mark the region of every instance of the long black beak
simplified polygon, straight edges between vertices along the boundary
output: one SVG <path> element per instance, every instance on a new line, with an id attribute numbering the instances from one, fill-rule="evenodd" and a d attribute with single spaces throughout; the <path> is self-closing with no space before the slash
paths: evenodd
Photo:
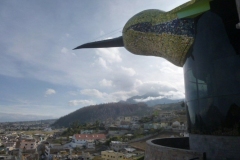
<path id="1" fill-rule="evenodd" d="M 73 50 L 77 49 L 86 48 L 102 48 L 117 47 L 123 47 L 124 45 L 122 36 L 112 39 L 109 39 L 100 41 L 92 42 L 84 44 L 81 45 L 73 49 Z"/>

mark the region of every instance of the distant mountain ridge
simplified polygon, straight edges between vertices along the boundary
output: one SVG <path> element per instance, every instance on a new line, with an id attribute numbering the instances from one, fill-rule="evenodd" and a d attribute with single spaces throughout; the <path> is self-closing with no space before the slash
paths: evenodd
<path id="1" fill-rule="evenodd" d="M 109 118 L 113 118 L 114 119 L 118 117 L 119 116 L 128 116 L 139 115 L 137 116 L 144 115 L 152 111 L 152 108 L 148 107 L 145 103 L 139 103 L 135 104 L 121 103 L 117 102 L 119 103 L 111 103 L 95 105 L 90 106 L 81 108 L 69 114 L 58 119 L 53 125 L 53 126 L 58 127 L 66 127 L 70 125 L 72 123 L 77 121 L 81 123 L 100 121 L 103 121 Z"/>
<path id="2" fill-rule="evenodd" d="M 28 115 L 13 113 L 0 113 L 0 122 L 12 122 L 27 121 L 35 121 L 40 120 L 53 119 L 57 119 L 51 116 L 47 116 L 33 115 L 28 114 Z"/>
<path id="3" fill-rule="evenodd" d="M 73 112 L 58 119 L 53 125 L 53 126 L 58 127 L 66 127 L 70 125 L 72 123 L 77 121 L 81 123 L 91 122 L 95 122 L 96 120 L 101 121 L 103 121 L 109 118 L 113 118 L 114 119 L 118 117 L 119 116 L 130 116 L 134 115 L 141 116 L 151 112 L 157 106 L 160 104 L 164 108 L 168 106 L 173 109 L 179 109 L 180 104 L 183 100 L 184 99 L 173 100 L 168 97 L 157 94 L 151 93 L 150 93 L 140 96 L 134 96 L 130 98 L 129 98 L 125 101 L 120 101 L 115 103 L 111 103 L 95 105 L 84 107 L 77 110 Z"/>

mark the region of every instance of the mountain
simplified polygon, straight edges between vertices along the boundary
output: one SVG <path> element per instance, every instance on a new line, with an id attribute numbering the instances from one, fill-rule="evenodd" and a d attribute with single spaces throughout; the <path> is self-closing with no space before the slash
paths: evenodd
<path id="1" fill-rule="evenodd" d="M 157 94 L 149 93 L 147 94 L 145 94 L 141 96 L 134 96 L 130 98 L 129 98 L 125 101 L 121 101 L 123 104 L 123 102 L 127 103 L 134 104 L 141 102 L 145 103 L 150 107 L 152 107 L 159 104 L 166 104 L 177 103 L 181 101 L 183 101 L 183 99 L 179 99 L 175 100 L 170 98 L 172 97 L 168 96 L 161 95 Z"/>
<path id="2" fill-rule="evenodd" d="M 27 121 L 45 120 L 46 119 L 53 119 L 53 117 L 49 116 L 33 115 L 25 115 L 21 114 L 5 113 L 0 113 L 0 122 L 12 122 Z"/>
<path id="3" fill-rule="evenodd" d="M 181 101 L 180 102 L 167 104 L 159 104 L 154 106 L 153 108 L 156 109 L 161 109 L 163 111 L 167 111 L 180 110 L 184 110 L 185 109 L 183 105 L 185 105 L 183 103 L 185 102 Z"/>
<path id="4" fill-rule="evenodd" d="M 138 103 L 134 104 L 122 103 L 118 102 L 120 103 L 111 103 L 95 105 L 90 106 L 82 108 L 79 109 L 67 115 L 62 117 L 56 121 L 53 125 L 53 126 L 58 127 L 62 127 L 62 126 L 66 127 L 70 125 L 72 123 L 77 121 L 81 123 L 100 121 L 103 121 L 109 118 L 113 118 L 114 119 L 118 117 L 119 116 L 125 116 L 140 115 L 138 116 L 144 115 L 152 111 L 152 108 L 150 108 L 144 103 Z"/>

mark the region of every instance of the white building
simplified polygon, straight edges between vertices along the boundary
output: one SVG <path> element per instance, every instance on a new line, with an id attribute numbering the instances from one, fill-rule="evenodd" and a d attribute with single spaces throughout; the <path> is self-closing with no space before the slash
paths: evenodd
<path id="1" fill-rule="evenodd" d="M 135 121 L 136 122 L 140 120 L 141 119 L 137 116 L 132 116 L 132 121 Z"/>
<path id="2" fill-rule="evenodd" d="M 21 140 L 20 143 L 20 148 L 26 150 L 36 149 L 37 145 L 36 140 L 34 139 L 23 139 L 25 140 Z"/>
<path id="3" fill-rule="evenodd" d="M 71 147 L 75 148 L 76 147 L 81 147 L 85 146 L 88 147 L 93 148 L 94 142 L 96 140 L 106 140 L 106 138 L 105 134 L 75 134 L 74 136 L 73 134 L 71 145 Z M 94 147 L 95 149 L 95 146 Z"/>
<path id="4" fill-rule="evenodd" d="M 120 121 L 124 120 L 124 117 L 123 116 L 120 116 L 116 119 Z"/>
<path id="5" fill-rule="evenodd" d="M 119 151 L 127 147 L 128 146 L 127 143 L 122 142 L 118 141 L 111 141 L 110 144 L 110 148 L 115 151 Z"/>
<path id="6" fill-rule="evenodd" d="M 131 122 L 132 121 L 132 117 L 124 117 L 124 121 Z"/>
<path id="7" fill-rule="evenodd" d="M 130 158 L 133 159 L 133 157 L 137 154 L 125 153 L 119 152 L 115 152 L 111 150 L 107 150 L 105 151 L 101 151 L 101 158 L 105 160 L 129 160 Z"/>
<path id="8" fill-rule="evenodd" d="M 53 155 L 51 152 L 52 149 L 54 151 L 58 150 L 59 152 L 64 151 L 67 147 L 62 146 L 64 145 L 58 144 L 45 144 L 45 156 L 47 160 L 52 159 Z"/>
<path id="9" fill-rule="evenodd" d="M 0 133 L 4 133 L 5 131 L 5 129 L 0 129 Z"/>
<path id="10" fill-rule="evenodd" d="M 187 128 L 184 123 L 182 124 L 179 123 L 181 122 L 176 121 L 174 122 L 173 122 L 172 126 L 172 130 L 175 131 L 186 131 L 187 129 Z"/>
<path id="11" fill-rule="evenodd" d="M 121 121 L 120 125 L 119 126 L 120 128 L 129 129 L 131 124 L 129 121 Z"/>
<path id="12" fill-rule="evenodd" d="M 44 131 L 47 132 L 51 132 L 53 130 L 50 128 L 45 128 Z"/>

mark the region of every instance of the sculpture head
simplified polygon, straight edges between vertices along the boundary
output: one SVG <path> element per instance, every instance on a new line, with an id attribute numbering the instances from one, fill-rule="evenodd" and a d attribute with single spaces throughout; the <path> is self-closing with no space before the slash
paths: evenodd
<path id="1" fill-rule="evenodd" d="M 143 11 L 131 17 L 125 25 L 122 32 L 122 36 L 117 38 L 84 44 L 74 49 L 87 48 L 95 48 L 118 47 L 125 47 L 129 51 L 134 54 L 138 55 L 155 56 L 162 57 L 174 64 L 182 67 L 185 62 L 188 52 L 194 41 L 195 29 L 194 19 L 189 17 L 189 12 L 182 10 L 192 5 L 196 7 L 194 3 L 199 1 L 198 5 L 202 5 L 202 2 L 208 2 L 208 0 L 198 1 L 200 0 L 193 0 L 168 12 L 164 12 L 160 10 L 152 9 Z M 195 14 L 199 12 L 199 7 L 197 11 Z"/>

